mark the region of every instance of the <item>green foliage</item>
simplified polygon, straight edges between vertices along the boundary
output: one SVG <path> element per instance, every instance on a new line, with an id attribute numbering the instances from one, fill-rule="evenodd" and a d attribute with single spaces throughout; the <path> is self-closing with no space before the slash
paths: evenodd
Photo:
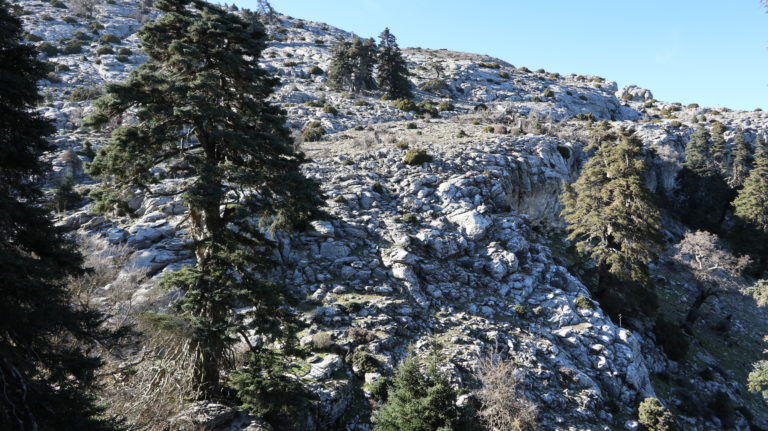
<path id="1" fill-rule="evenodd" d="M 543 96 L 547 98 L 554 98 L 554 93 L 552 90 L 548 89 L 547 89 L 543 92 Z"/>
<path id="2" fill-rule="evenodd" d="M 46 66 L 38 60 L 35 48 L 22 42 L 22 23 L 12 13 L 8 2 L 0 0 L 0 64 L 4 85 L 0 85 L 0 165 L 0 269 L 3 277 L 0 287 L 0 378 L 3 394 L 0 398 L 0 430 L 86 430 L 105 431 L 115 428 L 110 422 L 99 418 L 104 409 L 97 405 L 92 394 L 95 374 L 102 362 L 90 353 L 97 339 L 107 349 L 114 343 L 116 335 L 99 328 L 105 316 L 74 301 L 66 285 L 67 278 L 81 273 L 81 258 L 61 230 L 55 227 L 44 204 L 44 195 L 37 184 L 50 170 L 43 156 L 54 149 L 46 139 L 56 129 L 33 109 L 40 98 L 36 82 L 46 74 Z"/>
<path id="3" fill-rule="evenodd" d="M 727 183 L 734 188 L 738 188 L 743 185 L 752 167 L 752 155 L 749 147 L 746 143 L 744 138 L 743 131 L 737 129 L 733 144 L 733 151 L 732 164 L 730 170 L 730 176 Z"/>
<path id="4" fill-rule="evenodd" d="M 323 69 L 318 66 L 314 65 L 310 70 L 310 74 L 313 75 L 322 75 L 325 73 Z"/>
<path id="5" fill-rule="evenodd" d="M 735 215 L 758 228 L 763 232 L 768 233 L 768 155 L 764 145 L 757 145 L 755 157 L 755 167 L 752 169 L 733 203 L 735 210 Z"/>
<path id="6" fill-rule="evenodd" d="M 461 129 L 456 133 L 456 137 L 459 138 L 465 138 L 469 136 L 464 130 Z"/>
<path id="7" fill-rule="evenodd" d="M 653 331 L 657 342 L 671 360 L 678 361 L 685 359 L 689 349 L 690 343 L 681 326 L 659 316 L 656 321 Z"/>
<path id="8" fill-rule="evenodd" d="M 642 425 L 649 431 L 673 431 L 677 430 L 675 419 L 671 412 L 667 409 L 655 398 L 645 398 L 641 403 L 638 409 L 638 422 Z"/>
<path id="9" fill-rule="evenodd" d="M 407 77 L 410 75 L 395 36 L 386 28 L 379 36 L 380 40 L 377 59 L 378 63 L 378 68 L 376 77 L 379 88 L 384 91 L 389 98 L 394 99 L 409 99 L 413 97 L 411 88 L 411 84 Z"/>
<path id="10" fill-rule="evenodd" d="M 594 306 L 590 300 L 586 297 L 582 295 L 580 295 L 575 299 L 574 303 L 578 308 L 583 309 L 592 309 L 595 307 Z"/>
<path id="11" fill-rule="evenodd" d="M 410 149 L 404 157 L 404 162 L 409 165 L 416 166 L 422 165 L 424 163 L 429 163 L 433 161 L 433 157 L 425 151 L 421 149 Z"/>
<path id="12" fill-rule="evenodd" d="M 44 42 L 37 46 L 37 50 L 42 53 L 46 55 L 47 57 L 51 57 L 55 56 L 59 53 L 59 49 L 54 45 L 48 42 Z"/>
<path id="13" fill-rule="evenodd" d="M 712 145 L 711 150 L 713 160 L 716 164 L 721 174 L 726 174 L 726 142 L 724 137 L 725 127 L 721 122 L 716 122 L 712 125 L 711 132 Z"/>
<path id="14" fill-rule="evenodd" d="M 518 316 L 524 317 L 527 313 L 525 306 L 521 304 L 517 304 L 512 307 L 515 312 L 516 312 Z"/>
<path id="15" fill-rule="evenodd" d="M 499 78 L 504 79 L 509 79 L 510 77 L 509 73 L 505 71 L 501 71 L 500 73 L 499 71 Z"/>
<path id="16" fill-rule="evenodd" d="M 42 37 L 36 35 L 32 33 L 25 33 L 24 38 L 29 41 L 32 42 L 39 42 L 43 40 Z"/>
<path id="17" fill-rule="evenodd" d="M 78 102 L 95 99 L 99 97 L 103 94 L 103 90 L 101 87 L 91 86 L 87 86 L 83 87 L 77 87 L 70 93 L 69 100 L 73 102 Z"/>
<path id="18" fill-rule="evenodd" d="M 420 90 L 436 94 L 447 88 L 448 86 L 444 79 L 436 78 L 435 79 L 431 79 L 422 84 L 419 88 Z"/>
<path id="19" fill-rule="evenodd" d="M 383 185 L 379 182 L 376 182 L 372 185 L 371 190 L 379 194 L 383 194 L 386 192 Z"/>
<path id="20" fill-rule="evenodd" d="M 108 33 L 103 35 L 97 40 L 102 44 L 117 44 L 121 43 L 121 39 L 117 36 L 113 34 Z"/>
<path id="21" fill-rule="evenodd" d="M 347 90 L 357 93 L 366 90 L 374 89 L 376 85 L 373 75 L 373 68 L 376 62 L 376 45 L 373 39 L 363 39 L 356 37 L 351 40 L 340 39 L 331 49 L 332 57 L 331 64 L 329 68 L 327 85 L 332 89 L 340 91 Z"/>
<path id="22" fill-rule="evenodd" d="M 56 189 L 52 198 L 48 205 L 50 209 L 57 212 L 61 212 L 72 209 L 74 208 L 76 204 L 80 202 L 82 198 L 73 188 L 74 184 L 71 178 L 66 178 Z"/>
<path id="23" fill-rule="evenodd" d="M 412 213 L 406 213 L 401 217 L 401 221 L 404 223 L 409 224 L 417 224 L 419 220 L 417 215 Z"/>
<path id="24" fill-rule="evenodd" d="M 283 363 L 281 358 L 274 354 L 253 355 L 248 365 L 233 372 L 231 378 L 231 384 L 235 388 L 243 409 L 266 420 L 271 424 L 279 429 L 298 429 L 306 418 L 311 395 L 296 378 L 285 375 L 289 370 L 288 364 Z"/>
<path id="25" fill-rule="evenodd" d="M 429 115 L 432 117 L 439 117 L 439 111 L 437 107 L 429 100 L 423 100 L 416 105 L 418 110 L 419 114 L 424 115 Z"/>
<path id="26" fill-rule="evenodd" d="M 87 126 L 101 126 L 131 110 L 139 121 L 119 126 L 89 165 L 89 174 L 102 179 L 102 185 L 94 194 L 97 209 L 110 209 L 136 189 L 148 190 L 161 179 L 153 173 L 162 164 L 171 175 L 190 179 L 179 190 L 189 213 L 189 230 L 197 263 L 164 276 L 160 286 L 184 293 L 167 312 L 185 320 L 191 329 L 189 341 L 194 359 L 192 373 L 201 397 L 209 398 L 221 395 L 220 375 L 237 334 L 251 333 L 262 338 L 264 346 L 293 339 L 294 317 L 286 305 L 292 299 L 285 288 L 260 278 L 275 265 L 268 233 L 302 227 L 319 213 L 319 187 L 299 171 L 306 157 L 293 151 L 289 130 L 285 126 L 285 112 L 267 101 L 278 81 L 258 65 L 266 43 L 265 29 L 256 21 L 246 21 L 214 4 L 189 0 L 159 0 L 154 4 L 163 14 L 137 32 L 148 61 L 131 72 L 127 82 L 107 85 L 107 94 L 95 102 L 95 112 L 85 121 Z M 249 346 L 257 368 L 267 347 Z M 234 314 L 235 307 L 246 311 Z"/>
<path id="27" fill-rule="evenodd" d="M 122 63 L 129 63 L 130 61 L 129 57 L 128 57 L 124 55 L 118 55 L 114 58 L 118 61 Z"/>
<path id="28" fill-rule="evenodd" d="M 68 8 L 64 3 L 59 0 L 54 0 L 50 2 L 51 6 L 56 7 L 54 8 L 66 9 Z"/>
<path id="29" fill-rule="evenodd" d="M 574 118 L 581 121 L 596 122 L 594 121 L 598 121 L 592 112 L 586 114 L 580 113 L 575 115 Z"/>
<path id="30" fill-rule="evenodd" d="M 78 30 L 72 34 L 72 36 L 81 41 L 90 41 L 92 38 L 90 36 L 83 32 Z"/>
<path id="31" fill-rule="evenodd" d="M 501 66 L 499 64 L 495 63 L 491 63 L 481 62 L 482 63 L 478 63 L 478 66 L 482 68 L 497 69 L 499 69 Z"/>
<path id="32" fill-rule="evenodd" d="M 380 363 L 374 356 L 362 350 L 356 349 L 350 356 L 350 361 L 354 369 L 358 375 L 362 376 L 366 373 L 380 372 Z"/>
<path id="33" fill-rule="evenodd" d="M 445 375 L 440 372 L 435 363 L 428 364 L 424 373 L 421 369 L 421 365 L 415 357 L 409 357 L 401 363 L 396 372 L 387 396 L 387 400 L 379 411 L 375 418 L 374 431 L 438 431 L 455 429 L 460 420 L 460 413 L 455 404 L 458 393 L 452 388 Z"/>
<path id="34" fill-rule="evenodd" d="M 591 148 L 597 148 L 594 156 L 587 161 L 580 176 L 572 186 L 567 186 L 562 196 L 564 206 L 563 215 L 568 225 L 568 239 L 575 242 L 577 250 L 598 262 L 601 267 L 606 266 L 609 273 L 622 280 L 635 282 L 645 285 L 648 280 L 648 265 L 656 256 L 659 250 L 660 226 L 660 213 L 645 185 L 645 166 L 642 143 L 631 131 L 621 130 L 619 135 L 603 127 L 595 129 Z"/>
<path id="35" fill-rule="evenodd" d="M 96 54 L 100 56 L 105 55 L 111 55 L 115 53 L 111 46 L 101 46 L 96 50 Z"/>
<path id="36" fill-rule="evenodd" d="M 395 143 L 395 148 L 402 150 L 406 150 L 409 148 L 409 144 L 406 142 L 402 141 Z"/>
<path id="37" fill-rule="evenodd" d="M 118 54 L 123 55 L 133 55 L 133 53 L 129 48 L 125 47 L 121 47 L 118 51 Z"/>
<path id="38" fill-rule="evenodd" d="M 768 360 L 761 360 L 754 364 L 753 368 L 748 377 L 748 389 L 752 392 L 760 393 L 767 404 L 768 402 Z"/>
<path id="39" fill-rule="evenodd" d="M 313 121 L 306 124 L 302 130 L 302 138 L 304 142 L 315 142 L 321 140 L 326 133 L 325 129 L 324 129 L 320 123 L 321 122 Z"/>
<path id="40" fill-rule="evenodd" d="M 326 113 L 336 116 L 339 113 L 337 109 L 331 105 L 327 104 L 323 107 L 323 112 Z"/>
<path id="41" fill-rule="evenodd" d="M 417 112 L 419 109 L 415 102 L 410 99 L 398 99 L 393 102 L 394 107 L 403 111 L 412 112 Z"/>
<path id="42" fill-rule="evenodd" d="M 66 55 L 77 54 L 82 52 L 83 42 L 79 40 L 71 40 L 65 43 L 62 49 L 62 53 Z"/>
<path id="43" fill-rule="evenodd" d="M 440 111 L 455 111 L 456 108 L 454 104 L 449 101 L 441 101 L 437 108 Z"/>
<path id="44" fill-rule="evenodd" d="M 410 122 L 406 124 L 406 129 L 418 129 L 418 128 L 417 124 L 413 122 Z"/>

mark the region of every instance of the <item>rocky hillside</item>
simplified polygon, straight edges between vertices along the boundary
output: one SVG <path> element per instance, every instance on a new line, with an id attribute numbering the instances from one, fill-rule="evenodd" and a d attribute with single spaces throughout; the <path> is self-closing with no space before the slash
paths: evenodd
<path id="1" fill-rule="evenodd" d="M 380 94 L 351 95 L 326 90 L 324 83 L 333 41 L 350 34 L 323 24 L 282 16 L 268 27 L 271 39 L 262 64 L 282 79 L 273 100 L 283 106 L 296 133 L 309 122 L 318 121 L 326 133 L 321 141 L 300 144 L 312 160 L 305 172 L 323 186 L 330 218 L 313 223 L 313 230 L 292 236 L 278 234 L 280 270 L 272 276 L 290 286 L 303 300 L 297 307 L 305 324 L 299 342 L 310 354 L 296 358 L 296 376 L 317 395 L 307 429 L 369 429 L 370 405 L 364 401 L 375 381 L 390 374 L 412 346 L 420 353 L 439 343 L 454 384 L 471 388 L 478 359 L 493 352 L 515 360 L 524 393 L 539 407 L 539 430 L 600 430 L 637 429 L 637 405 L 644 397 L 656 397 L 678 409 L 686 430 L 724 429 L 721 419 L 710 413 L 685 413 L 686 394 L 669 388 L 684 386 L 703 397 L 723 390 L 737 407 L 732 421 L 739 430 L 768 426 L 768 409 L 745 390 L 744 375 L 747 357 L 724 363 L 719 359 L 724 341 L 706 341 L 688 363 L 670 362 L 655 345 L 651 331 L 643 325 L 611 320 L 569 266 L 560 241 L 559 194 L 563 183 L 574 180 L 587 155 L 582 151 L 590 118 L 635 127 L 647 146 L 656 149 L 648 184 L 659 195 L 672 193 L 685 146 L 694 124 L 716 119 L 727 126 L 729 140 L 736 128 L 744 128 L 750 138 L 768 133 L 768 113 L 705 108 L 655 101 L 650 91 L 632 86 L 618 89 L 616 83 L 598 77 L 533 71 L 482 55 L 413 48 L 404 51 L 419 100 L 449 109 L 420 119 L 380 98 Z M 144 60 L 135 33 L 141 22 L 153 18 L 156 13 L 133 0 L 115 0 L 96 6 L 92 18 L 76 17 L 66 1 L 17 0 L 29 37 L 52 65 L 49 78 L 41 83 L 46 100 L 38 109 L 56 123 L 53 187 L 69 176 L 83 195 L 94 183 L 82 170 L 106 135 L 79 127 L 105 83 L 125 79 L 129 71 Z M 189 240 L 183 204 L 173 196 L 149 197 L 137 192 L 130 205 L 134 217 L 112 218 L 94 215 L 91 201 L 84 197 L 74 210 L 59 214 L 60 222 L 80 238 L 92 265 L 99 261 L 112 269 L 92 299 L 118 319 L 130 319 L 141 311 L 165 307 L 174 294 L 156 290 L 156 281 L 166 272 L 194 262 L 185 245 Z M 257 429 L 256 420 L 222 406 L 196 405 L 177 418 L 181 423 L 209 421 L 210 429 Z M 715 301 L 723 314 L 739 310 L 732 339 L 753 340 L 767 325 L 751 304 Z M 408 148 L 423 148 L 434 160 L 415 166 L 403 162 Z M 699 374 L 701 362 L 719 371 L 706 382 Z M 661 264 L 654 275 L 670 282 L 675 277 Z M 744 347 L 749 358 L 760 354 L 758 342 Z M 166 180 L 156 188 L 173 192 L 175 180 Z M 445 86 L 431 86 L 439 70 Z"/>

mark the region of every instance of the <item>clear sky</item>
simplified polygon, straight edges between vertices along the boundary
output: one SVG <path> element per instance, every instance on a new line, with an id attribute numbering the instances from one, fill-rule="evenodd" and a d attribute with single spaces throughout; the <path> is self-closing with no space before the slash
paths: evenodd
<path id="1" fill-rule="evenodd" d="M 768 15 L 759 0 L 580 0 L 308 0 L 270 0 L 273 7 L 280 12 L 293 17 L 324 22 L 365 37 L 377 36 L 385 26 L 390 28 L 402 47 L 442 48 L 492 55 L 515 65 L 565 74 L 574 73 L 598 75 L 618 82 L 619 86 L 634 84 L 650 89 L 658 100 L 742 109 L 768 108 Z M 256 0 L 234 0 L 237 6 L 255 8 Z"/>

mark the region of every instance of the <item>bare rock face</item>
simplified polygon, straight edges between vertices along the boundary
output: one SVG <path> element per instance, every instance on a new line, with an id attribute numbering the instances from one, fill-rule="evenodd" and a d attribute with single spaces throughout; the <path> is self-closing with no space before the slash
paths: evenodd
<path id="1" fill-rule="evenodd" d="M 646 89 L 641 88 L 635 85 L 629 85 L 622 87 L 622 89 L 616 92 L 616 97 L 621 100 L 629 100 L 637 102 L 645 102 L 649 101 L 653 99 L 653 95 L 651 91 Z"/>

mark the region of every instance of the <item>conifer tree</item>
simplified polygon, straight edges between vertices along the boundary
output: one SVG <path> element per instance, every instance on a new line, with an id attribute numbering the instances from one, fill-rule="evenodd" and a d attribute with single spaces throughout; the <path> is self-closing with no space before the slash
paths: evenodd
<path id="1" fill-rule="evenodd" d="M 567 187 L 563 195 L 563 215 L 570 231 L 568 238 L 574 241 L 578 250 L 596 261 L 610 274 L 621 280 L 645 285 L 648 280 L 647 266 L 655 257 L 659 249 L 660 215 L 644 182 L 645 168 L 642 143 L 631 131 L 621 130 L 618 136 L 604 126 L 597 129 L 591 147 L 596 148 L 596 152 L 585 165 L 579 177 L 572 186 Z"/>
<path id="2" fill-rule="evenodd" d="M 196 263 L 164 278 L 164 286 L 179 288 L 185 295 L 173 307 L 173 314 L 159 317 L 184 328 L 194 353 L 194 377 L 203 399 L 220 395 L 219 379 L 226 353 L 238 335 L 251 331 L 261 336 L 266 347 L 273 340 L 291 338 L 292 319 L 284 304 L 288 300 L 286 289 L 263 280 L 263 274 L 274 266 L 266 232 L 299 227 L 318 212 L 319 187 L 301 174 L 299 167 L 305 160 L 302 153 L 293 153 L 289 131 L 285 126 L 284 111 L 267 101 L 277 80 L 258 65 L 266 41 L 264 29 L 258 22 L 247 22 L 215 5 L 199 0 L 159 0 L 155 6 L 164 14 L 139 30 L 140 43 L 150 60 L 132 72 L 126 82 L 109 85 L 105 96 L 96 101 L 96 111 L 87 122 L 94 127 L 135 112 L 136 122 L 118 127 L 90 165 L 90 173 L 105 180 L 104 190 L 96 195 L 106 209 L 134 189 L 140 189 L 151 195 L 151 186 L 161 180 L 156 169 L 165 169 L 166 175 L 187 178 L 178 191 L 187 207 Z M 233 307 L 252 306 L 250 313 L 234 314 Z M 259 346 L 251 346 L 253 356 L 262 353 Z"/>
<path id="3" fill-rule="evenodd" d="M 415 357 L 410 356 L 401 363 L 396 372 L 391 387 L 388 392 L 387 400 L 376 416 L 374 431 L 432 431 L 453 430 L 458 428 L 460 423 L 460 412 L 456 406 L 456 393 L 443 373 L 442 374 L 433 360 L 427 365 L 426 372 L 422 372 L 420 363 Z"/>
<path id="4" fill-rule="evenodd" d="M 108 342 L 112 335 L 98 328 L 104 317 L 92 310 L 75 306 L 65 284 L 66 277 L 80 272 L 81 259 L 74 247 L 54 226 L 44 206 L 43 194 L 37 184 L 50 167 L 40 160 L 43 153 L 53 149 L 44 138 L 55 130 L 50 123 L 30 110 L 40 98 L 35 82 L 45 76 L 45 66 L 36 59 L 37 53 L 33 47 L 22 43 L 22 24 L 10 11 L 10 5 L 4 0 L 0 0 L 0 149 L 0 275 L 0 329 L 0 426 L 1 430 L 37 430 L 42 431 L 107 430 L 113 428 L 107 421 L 96 419 L 102 412 L 90 394 L 99 359 L 86 354 L 83 350 L 95 337 Z"/>
<path id="5" fill-rule="evenodd" d="M 727 174 L 726 151 L 726 142 L 724 137 L 725 127 L 722 122 L 715 122 L 711 130 L 711 136 L 712 144 L 711 151 L 713 160 L 722 176 Z"/>
<path id="6" fill-rule="evenodd" d="M 712 145 L 709 133 L 703 126 L 699 126 L 692 134 L 687 145 L 685 155 L 684 166 L 688 169 L 702 176 L 711 175 L 715 173 L 715 165 L 713 161 L 712 150 Z"/>
<path id="7" fill-rule="evenodd" d="M 402 53 L 397 43 L 396 37 L 386 27 L 379 37 L 380 38 L 378 60 L 377 82 L 380 89 L 386 92 L 386 95 L 391 99 L 412 99 L 412 94 L 410 81 L 407 78 L 409 74 L 406 63 L 402 56 Z"/>
<path id="8" fill-rule="evenodd" d="M 744 183 L 752 167 L 752 155 L 749 147 L 745 141 L 743 131 L 737 130 L 733 145 L 733 150 L 732 165 L 730 171 L 730 176 L 728 182 L 732 188 L 740 188 Z"/>
<path id="9" fill-rule="evenodd" d="M 361 91 L 374 89 L 376 84 L 373 75 L 373 69 L 376 62 L 376 55 L 377 49 L 373 39 L 363 40 L 357 36 L 350 40 L 339 39 L 332 49 L 332 61 L 328 73 L 328 86 L 335 90 L 346 90 L 356 93 Z"/>
<path id="10" fill-rule="evenodd" d="M 768 234 L 768 155 L 763 145 L 758 144 L 756 149 L 755 158 L 755 167 L 750 171 L 748 176 L 744 183 L 744 187 L 739 191 L 737 196 L 733 203 L 735 210 L 735 215 L 752 224 L 762 231 Z"/>
<path id="11" fill-rule="evenodd" d="M 685 151 L 685 158 L 682 170 L 678 173 L 677 180 L 678 186 L 677 191 L 676 210 L 681 220 L 694 229 L 701 229 L 717 233 L 728 208 L 728 204 L 732 199 L 732 194 L 722 175 L 720 170 L 714 160 L 709 134 L 703 126 L 699 126 L 691 136 Z"/>

